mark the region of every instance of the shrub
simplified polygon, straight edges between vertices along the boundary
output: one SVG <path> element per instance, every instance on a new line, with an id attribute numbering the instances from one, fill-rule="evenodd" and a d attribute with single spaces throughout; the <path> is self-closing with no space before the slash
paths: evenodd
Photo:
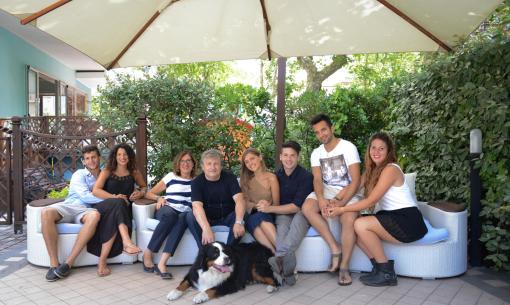
<path id="1" fill-rule="evenodd" d="M 483 135 L 483 155 L 478 163 L 485 192 L 481 214 L 483 226 L 482 240 L 488 252 L 485 260 L 496 268 L 510 270 L 510 179 L 509 175 L 510 163 L 510 108 L 510 38 L 479 42 L 454 54 L 440 55 L 430 61 L 424 72 L 417 75 L 396 90 L 395 95 L 397 102 L 393 111 L 391 129 L 400 147 L 399 151 L 408 167 L 408 171 L 418 171 L 417 194 L 423 200 L 447 200 L 467 203 L 470 199 L 469 176 L 469 131 L 474 128 L 481 128 Z"/>

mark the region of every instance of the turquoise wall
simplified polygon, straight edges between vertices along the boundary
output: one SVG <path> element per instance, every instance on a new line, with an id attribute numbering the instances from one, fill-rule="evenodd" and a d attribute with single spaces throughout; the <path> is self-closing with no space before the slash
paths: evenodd
<path id="1" fill-rule="evenodd" d="M 0 118 L 5 118 L 15 116 L 22 116 L 27 114 L 27 83 L 26 68 L 28 64 L 35 69 L 85 92 L 90 96 L 90 89 L 75 79 L 75 71 L 64 65 L 52 57 L 36 48 L 24 40 L 8 31 L 4 28 L 0 26 Z"/>

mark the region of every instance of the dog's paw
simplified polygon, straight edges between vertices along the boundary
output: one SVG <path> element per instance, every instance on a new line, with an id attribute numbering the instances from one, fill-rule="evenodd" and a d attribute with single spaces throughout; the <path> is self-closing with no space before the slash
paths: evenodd
<path id="1" fill-rule="evenodd" d="M 199 304 L 205 302 L 209 300 L 209 298 L 206 292 L 200 292 L 193 297 L 193 301 L 195 304 Z"/>
<path id="2" fill-rule="evenodd" d="M 167 299 L 171 301 L 175 300 L 181 297 L 181 296 L 185 293 L 176 289 L 174 289 L 167 295 Z"/>
<path id="3" fill-rule="evenodd" d="M 267 285 L 266 288 L 266 292 L 268 293 L 272 293 L 278 291 L 278 287 L 270 285 Z"/>

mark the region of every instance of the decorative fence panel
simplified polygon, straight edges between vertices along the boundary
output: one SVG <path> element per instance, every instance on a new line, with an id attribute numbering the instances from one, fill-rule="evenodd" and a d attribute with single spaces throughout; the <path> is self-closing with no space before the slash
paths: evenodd
<path id="1" fill-rule="evenodd" d="M 14 227 L 15 232 L 21 232 L 23 227 L 25 206 L 30 201 L 44 198 L 50 190 L 64 188 L 70 179 L 74 171 L 83 167 L 81 160 L 81 151 L 83 147 L 92 144 L 98 146 L 103 161 L 105 161 L 110 149 L 118 143 L 127 143 L 135 149 L 137 157 L 137 163 L 145 178 L 146 176 L 147 151 L 146 128 L 146 119 L 142 117 L 137 120 L 136 124 L 133 128 L 118 132 L 113 132 L 102 126 L 94 119 L 87 117 L 32 117 L 28 118 L 12 118 L 13 140 L 13 177 L 14 185 L 13 189 L 14 213 L 15 218 Z"/>
<path id="2" fill-rule="evenodd" d="M 0 225 L 8 225 L 12 224 L 12 198 L 11 185 L 12 187 L 11 178 L 11 137 L 0 137 Z"/>

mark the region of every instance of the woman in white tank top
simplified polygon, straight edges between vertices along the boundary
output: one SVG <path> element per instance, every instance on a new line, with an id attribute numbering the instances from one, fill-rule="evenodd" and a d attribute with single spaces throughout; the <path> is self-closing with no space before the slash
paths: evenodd
<path id="1" fill-rule="evenodd" d="M 382 245 L 382 241 L 394 243 L 408 243 L 420 239 L 428 232 L 417 204 L 405 180 L 404 174 L 396 162 L 395 148 L 390 136 L 382 132 L 371 137 L 365 156 L 365 172 L 362 177 L 365 198 L 351 205 L 340 207 L 333 207 L 328 210 L 329 216 L 337 216 L 347 212 L 355 212 L 373 207 L 378 201 L 380 209 L 375 215 L 358 218 L 354 225 L 358 240 L 358 245 L 370 259 L 373 265 L 372 273 L 359 277 L 365 285 L 374 286 L 392 286 L 397 284 L 397 279 L 394 269 L 394 262 L 387 259 Z"/>

